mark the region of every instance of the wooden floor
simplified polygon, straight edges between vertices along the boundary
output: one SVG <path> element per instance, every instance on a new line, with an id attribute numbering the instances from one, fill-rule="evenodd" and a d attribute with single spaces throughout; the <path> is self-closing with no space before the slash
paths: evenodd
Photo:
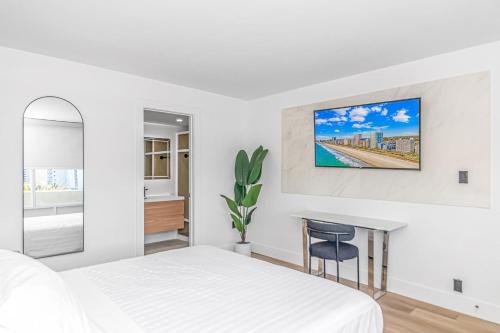
<path id="1" fill-rule="evenodd" d="M 392 293 L 388 293 L 378 300 L 383 312 L 384 320 L 384 333 L 500 333 L 500 325 L 485 321 L 469 316 L 396 294 Z M 162 242 L 145 245 L 145 254 L 150 254 L 188 246 L 188 243 L 180 240 L 171 240 Z M 275 264 L 287 267 L 296 270 L 303 271 L 301 266 L 292 264 L 269 257 L 253 253 L 252 257 Z M 355 282 L 341 279 L 342 284 L 355 288 Z M 361 290 L 367 293 L 367 285 L 362 285 Z M 331 275 L 327 275 L 328 279 L 335 280 L 335 276 Z"/>
<path id="2" fill-rule="evenodd" d="M 169 240 L 155 243 L 145 244 L 144 249 L 144 254 L 147 255 L 159 252 L 171 250 L 186 247 L 187 247 L 189 242 L 176 239 L 172 239 L 174 240 Z"/>
<path id="3" fill-rule="evenodd" d="M 469 316 L 406 297 L 392 293 L 388 293 L 378 300 L 383 312 L 384 320 L 384 333 L 500 333 L 500 325 L 485 321 Z M 253 253 L 252 257 L 296 270 L 302 271 L 302 266 L 292 264 L 269 257 Z M 355 288 L 356 283 L 348 280 L 340 279 L 342 284 Z M 362 285 L 361 290 L 367 293 L 367 285 Z M 327 275 L 328 279 L 335 280 L 335 276 L 331 275 Z"/>

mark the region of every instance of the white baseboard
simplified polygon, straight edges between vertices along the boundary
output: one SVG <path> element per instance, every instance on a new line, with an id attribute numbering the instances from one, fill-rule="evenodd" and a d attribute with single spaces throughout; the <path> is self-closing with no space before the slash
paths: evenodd
<path id="1" fill-rule="evenodd" d="M 492 303 L 469 297 L 463 295 L 458 293 L 445 291 L 405 280 L 402 280 L 389 276 L 388 281 L 389 291 L 415 299 L 432 304 L 458 312 L 496 323 L 500 323 L 500 306 Z"/>
<path id="2" fill-rule="evenodd" d="M 186 236 L 180 234 L 177 234 L 176 237 L 176 239 L 183 241 L 189 242 L 189 238 L 190 237 Z"/>
<path id="3" fill-rule="evenodd" d="M 500 305 L 495 304 L 464 296 L 460 294 L 441 290 L 409 281 L 394 278 L 388 275 L 388 291 L 455 311 L 500 324 Z M 252 242 L 252 248 L 253 252 L 271 257 L 294 264 L 299 265 L 303 264 L 302 254 L 277 248 L 259 243 Z M 351 266 L 345 263 L 341 263 L 340 269 L 342 277 L 351 280 L 355 280 L 355 272 Z M 360 269 L 361 283 L 366 284 L 366 269 Z M 335 265 L 331 262 L 327 268 L 327 272 L 335 273 Z M 311 265 L 315 267 L 315 262 Z"/>
<path id="4" fill-rule="evenodd" d="M 189 237 L 180 234 L 179 235 L 177 231 L 173 231 L 169 232 L 163 232 L 145 235 L 145 239 L 144 243 L 147 244 L 176 239 L 189 242 Z"/>
<path id="5" fill-rule="evenodd" d="M 252 248 L 253 252 L 257 253 L 278 259 L 288 262 L 293 264 L 302 266 L 303 262 L 302 255 L 292 252 L 256 243 L 252 243 Z M 354 262 L 350 262 L 348 263 L 340 263 L 340 274 L 342 278 L 354 281 L 357 281 L 355 267 L 353 266 Z M 329 261 L 331 262 L 327 262 L 327 270 L 328 274 L 336 275 L 336 267 L 335 262 Z M 367 270 L 363 269 L 360 269 L 360 282 L 367 284 L 367 278 L 364 277 L 367 275 Z M 317 265 L 317 259 L 312 257 L 312 267 L 314 270 Z"/>
<path id="6" fill-rule="evenodd" d="M 177 231 L 173 231 L 169 232 L 162 232 L 144 235 L 144 244 L 147 244 L 159 242 L 168 240 L 172 240 L 177 238 Z"/>
<path id="7" fill-rule="evenodd" d="M 303 263 L 302 259 L 302 255 L 289 251 L 258 243 L 252 242 L 252 252 L 264 255 L 298 265 L 302 265 Z"/>

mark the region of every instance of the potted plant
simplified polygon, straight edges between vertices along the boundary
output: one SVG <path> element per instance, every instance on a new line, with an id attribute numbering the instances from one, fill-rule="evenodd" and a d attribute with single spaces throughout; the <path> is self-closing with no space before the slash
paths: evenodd
<path id="1" fill-rule="evenodd" d="M 268 150 L 260 146 L 254 152 L 250 159 L 244 150 L 240 150 L 236 156 L 235 169 L 234 200 L 222 194 L 221 196 L 225 199 L 230 211 L 233 227 L 237 229 L 241 237 L 241 241 L 236 243 L 234 248 L 235 252 L 249 256 L 251 253 L 251 243 L 246 241 L 247 231 L 247 226 L 251 223 L 252 215 L 255 211 L 257 207 L 255 207 L 263 184 L 258 183 L 261 177 L 262 171 L 262 164 L 268 152 Z"/>

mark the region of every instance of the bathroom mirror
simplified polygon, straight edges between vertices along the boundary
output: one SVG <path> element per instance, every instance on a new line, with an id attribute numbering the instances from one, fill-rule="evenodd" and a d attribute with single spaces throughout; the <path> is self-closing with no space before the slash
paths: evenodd
<path id="1" fill-rule="evenodd" d="M 171 179 L 171 172 L 170 168 L 171 164 L 171 143 L 170 139 L 156 138 L 150 138 L 148 137 L 144 139 L 144 146 L 145 158 L 144 162 L 145 168 L 144 180 L 167 179 Z"/>
<path id="2" fill-rule="evenodd" d="M 31 102 L 27 107 L 24 113 L 24 123 L 23 194 L 24 198 L 23 219 L 23 250 L 25 254 L 35 258 L 39 258 L 84 251 L 84 245 L 84 144 L 84 129 L 83 120 L 79 111 L 75 106 L 66 100 L 56 97 L 42 97 Z"/>

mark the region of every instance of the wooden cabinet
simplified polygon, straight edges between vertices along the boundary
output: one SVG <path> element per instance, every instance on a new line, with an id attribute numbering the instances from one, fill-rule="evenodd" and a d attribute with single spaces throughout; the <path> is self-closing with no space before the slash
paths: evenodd
<path id="1" fill-rule="evenodd" d="M 178 230 L 184 228 L 184 200 L 175 200 L 171 201 L 149 202 L 144 203 L 144 233 L 146 234 Z"/>

